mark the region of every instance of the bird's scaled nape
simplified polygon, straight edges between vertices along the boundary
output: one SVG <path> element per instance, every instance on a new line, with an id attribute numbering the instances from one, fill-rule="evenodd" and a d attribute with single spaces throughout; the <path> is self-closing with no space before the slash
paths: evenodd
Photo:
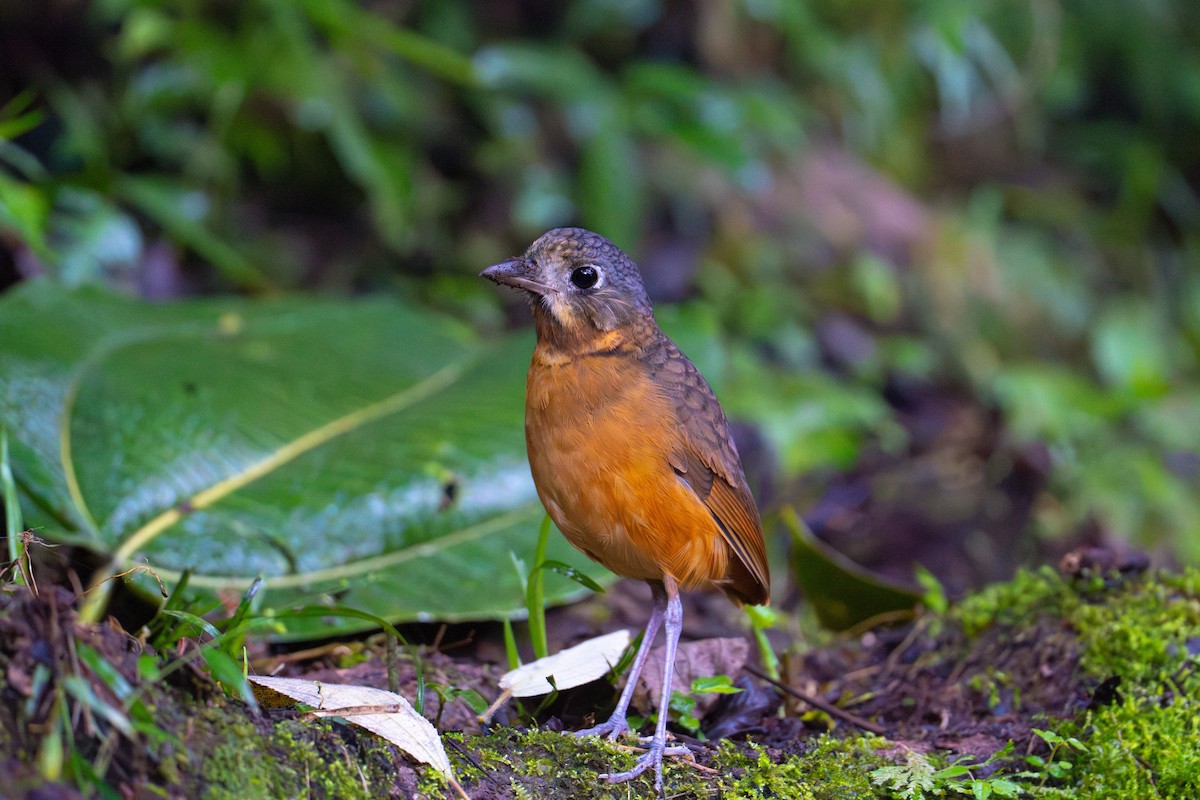
<path id="1" fill-rule="evenodd" d="M 665 629 L 665 646 L 664 673 L 655 731 L 644 754 L 639 756 L 633 768 L 623 772 L 602 774 L 598 776 L 611 784 L 632 780 L 648 770 L 654 770 L 656 791 L 661 796 L 663 792 L 663 758 L 668 755 L 692 758 L 692 753 L 686 746 L 666 746 L 666 726 L 668 717 L 675 658 L 682 627 L 682 607 L 677 582 L 667 575 L 660 581 L 649 581 L 653 595 L 653 607 L 641 643 L 630 670 L 625 687 L 609 720 L 594 727 L 578 731 L 573 735 L 581 737 L 594 735 L 614 740 L 628 730 L 627 711 L 641 673 L 660 627 Z"/>

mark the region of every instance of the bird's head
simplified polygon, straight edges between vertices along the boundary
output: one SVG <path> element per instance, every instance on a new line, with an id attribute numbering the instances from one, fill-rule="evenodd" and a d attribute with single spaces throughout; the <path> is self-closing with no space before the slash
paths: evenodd
<path id="1" fill-rule="evenodd" d="M 589 340 L 609 332 L 630 327 L 640 329 L 652 318 L 652 308 L 636 264 L 619 248 L 603 236 L 580 228 L 556 228 L 536 240 L 523 255 L 489 267 L 481 273 L 482 277 L 525 291 L 534 311 L 540 334 L 556 339 Z"/>

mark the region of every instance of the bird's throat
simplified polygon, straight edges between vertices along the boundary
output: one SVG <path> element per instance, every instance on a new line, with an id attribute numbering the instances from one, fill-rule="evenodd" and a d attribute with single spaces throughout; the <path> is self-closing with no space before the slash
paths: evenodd
<path id="1" fill-rule="evenodd" d="M 639 349 L 656 327 L 652 319 L 648 321 L 648 325 L 627 326 L 605 331 L 597 328 L 583 315 L 562 316 L 535 302 L 533 309 L 539 352 L 544 359 L 555 361 L 569 361 L 586 355 L 616 352 L 625 349 Z"/>

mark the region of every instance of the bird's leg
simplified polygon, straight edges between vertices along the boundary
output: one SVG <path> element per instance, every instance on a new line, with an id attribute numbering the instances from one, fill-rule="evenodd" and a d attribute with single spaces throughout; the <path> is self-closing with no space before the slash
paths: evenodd
<path id="1" fill-rule="evenodd" d="M 668 596 L 662 582 L 656 581 L 649 581 L 653 597 L 653 605 L 650 617 L 645 628 L 642 641 L 633 661 L 624 689 L 612 714 L 607 721 L 596 726 L 575 732 L 576 736 L 600 736 L 615 740 L 628 729 L 626 715 L 640 675 L 667 610 Z"/>
<path id="2" fill-rule="evenodd" d="M 684 746 L 666 747 L 666 732 L 676 651 L 682 628 L 682 605 L 675 579 L 665 575 L 661 586 L 665 596 L 665 607 L 663 613 L 659 613 L 657 604 L 650 621 L 656 625 L 655 616 L 661 618 L 665 630 L 666 642 L 662 688 L 655 731 L 646 753 L 640 756 L 633 768 L 625 772 L 600 775 L 610 783 L 623 782 L 634 778 L 653 767 L 655 774 L 655 786 L 659 797 L 663 794 L 662 764 L 664 755 L 691 755 L 689 750 Z M 640 651 L 639 659 L 644 660 Z"/>

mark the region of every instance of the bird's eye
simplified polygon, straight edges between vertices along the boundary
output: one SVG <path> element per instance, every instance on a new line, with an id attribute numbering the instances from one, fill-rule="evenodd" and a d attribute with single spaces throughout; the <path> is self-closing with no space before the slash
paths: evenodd
<path id="1" fill-rule="evenodd" d="M 573 285 L 580 289 L 586 290 L 595 286 L 599 280 L 600 276 L 599 270 L 595 266 L 588 265 L 576 268 L 571 274 L 570 279 Z"/>

